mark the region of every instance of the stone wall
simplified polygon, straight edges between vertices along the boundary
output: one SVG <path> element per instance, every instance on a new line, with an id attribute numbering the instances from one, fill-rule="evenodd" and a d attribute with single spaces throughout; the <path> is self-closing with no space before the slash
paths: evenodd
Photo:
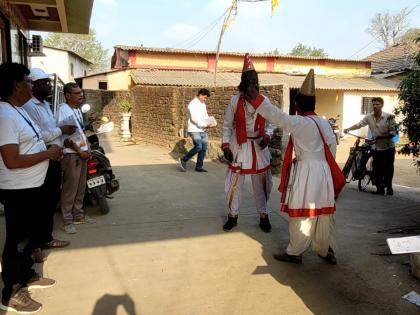
<path id="1" fill-rule="evenodd" d="M 192 142 L 186 135 L 188 116 L 188 104 L 196 95 L 198 88 L 178 87 L 136 86 L 130 91 L 111 91 L 85 90 L 86 101 L 102 115 L 106 116 L 118 126 L 120 125 L 120 111 L 118 105 L 120 99 L 128 96 L 132 97 L 134 104 L 132 111 L 131 126 L 133 138 L 141 141 L 171 148 L 174 156 L 178 156 L 183 154 L 192 147 Z M 215 117 L 218 123 L 218 127 L 209 129 L 209 144 L 208 157 L 215 159 L 221 156 L 220 144 L 221 140 L 221 128 L 225 110 L 232 96 L 237 93 L 237 87 L 210 88 L 211 96 L 207 104 L 207 110 L 210 115 Z M 261 88 L 261 92 L 269 97 L 272 102 L 279 106 L 283 106 L 283 86 L 267 86 Z M 273 163 L 276 167 L 280 165 L 282 149 L 281 140 L 281 131 L 277 130 L 275 137 L 270 145 L 273 157 Z"/>
<path id="2" fill-rule="evenodd" d="M 129 91 L 114 91 L 92 90 L 84 90 L 84 92 L 86 103 L 90 104 L 92 109 L 90 115 L 93 116 L 105 116 L 109 118 L 116 126 L 120 127 L 120 115 L 121 111 L 118 104 L 119 100 L 120 100 L 126 97 L 132 97 L 132 93 Z"/>

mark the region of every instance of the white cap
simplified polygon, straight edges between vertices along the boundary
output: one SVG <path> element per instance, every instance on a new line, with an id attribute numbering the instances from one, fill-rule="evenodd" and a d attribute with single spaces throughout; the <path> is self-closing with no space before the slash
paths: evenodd
<path id="1" fill-rule="evenodd" d="M 30 71 L 30 77 L 33 82 L 38 81 L 36 80 L 48 79 L 53 75 L 45 73 L 45 71 L 39 68 L 32 68 Z"/>

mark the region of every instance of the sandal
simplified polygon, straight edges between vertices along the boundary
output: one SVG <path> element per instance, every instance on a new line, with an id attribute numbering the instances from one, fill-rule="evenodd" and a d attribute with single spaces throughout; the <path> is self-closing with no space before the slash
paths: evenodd
<path id="1" fill-rule="evenodd" d="M 63 241 L 55 239 L 53 239 L 53 240 L 49 242 L 44 244 L 42 247 L 44 249 L 49 249 L 62 248 L 67 246 L 71 244 L 70 243 L 69 241 Z"/>
<path id="2" fill-rule="evenodd" d="M 337 262 L 334 251 L 333 250 L 330 246 L 329 248 L 326 256 L 324 257 L 320 255 L 317 255 L 324 260 L 329 264 L 332 265 L 336 265 L 337 263 Z"/>

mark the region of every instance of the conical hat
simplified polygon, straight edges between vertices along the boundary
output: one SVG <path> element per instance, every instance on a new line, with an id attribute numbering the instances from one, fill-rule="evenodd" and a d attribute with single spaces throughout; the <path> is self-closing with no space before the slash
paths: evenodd
<path id="1" fill-rule="evenodd" d="M 243 73 L 251 70 L 255 70 L 249 53 L 246 53 L 244 59 L 244 63 L 242 73 L 243 71 Z"/>
<path id="2" fill-rule="evenodd" d="M 299 92 L 304 95 L 309 96 L 315 96 L 315 89 L 314 74 L 314 70 L 312 69 L 310 69 L 301 87 Z"/>

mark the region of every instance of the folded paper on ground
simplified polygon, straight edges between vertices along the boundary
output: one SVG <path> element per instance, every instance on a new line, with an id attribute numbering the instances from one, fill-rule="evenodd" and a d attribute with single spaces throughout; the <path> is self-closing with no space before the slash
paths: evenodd
<path id="1" fill-rule="evenodd" d="M 403 237 L 399 238 L 388 238 L 387 241 L 389 247 L 392 254 L 403 254 L 420 252 L 420 235 L 416 235 L 418 236 Z"/>

